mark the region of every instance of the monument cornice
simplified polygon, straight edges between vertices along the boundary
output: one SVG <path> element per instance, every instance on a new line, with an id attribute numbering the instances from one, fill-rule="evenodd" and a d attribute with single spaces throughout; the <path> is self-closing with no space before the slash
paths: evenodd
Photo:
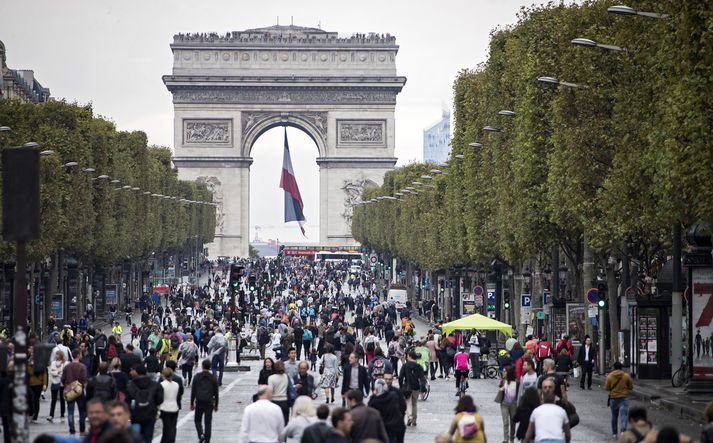
<path id="1" fill-rule="evenodd" d="M 222 86 L 173 85 L 167 84 L 168 89 L 173 95 L 173 104 L 189 104 L 193 103 L 210 104 L 331 104 L 336 105 L 359 104 L 395 104 L 397 95 L 401 91 L 403 84 L 359 87 L 347 86 L 339 86 L 327 87 L 315 85 L 309 87 L 292 85 L 276 86 Z"/>
<path id="2" fill-rule="evenodd" d="M 185 75 L 176 74 L 163 76 L 162 79 L 168 88 L 179 86 L 212 85 L 219 85 L 223 87 L 236 86 L 250 86 L 255 85 L 261 87 L 273 85 L 314 86 L 334 85 L 339 86 L 380 86 L 391 87 L 398 86 L 402 88 L 405 84 L 407 79 L 403 76 L 275 76 L 240 76 L 218 75 Z"/>
<path id="3" fill-rule="evenodd" d="M 180 157 L 173 157 L 172 161 L 177 168 L 217 168 L 221 167 L 226 168 L 245 168 L 250 166 L 253 162 L 252 157 L 226 156 L 206 156 L 202 157 L 192 156 L 182 156 Z"/>
<path id="4" fill-rule="evenodd" d="M 393 168 L 398 159 L 394 157 L 331 157 L 319 157 L 315 160 L 320 167 L 333 168 Z"/>

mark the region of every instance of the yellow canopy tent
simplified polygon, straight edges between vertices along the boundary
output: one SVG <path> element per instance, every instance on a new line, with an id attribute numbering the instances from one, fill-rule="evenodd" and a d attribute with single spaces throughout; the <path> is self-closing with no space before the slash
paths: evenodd
<path id="1" fill-rule="evenodd" d="M 479 314 L 473 314 L 442 325 L 441 330 L 446 335 L 456 330 L 497 330 L 508 336 L 512 336 L 512 326 Z"/>

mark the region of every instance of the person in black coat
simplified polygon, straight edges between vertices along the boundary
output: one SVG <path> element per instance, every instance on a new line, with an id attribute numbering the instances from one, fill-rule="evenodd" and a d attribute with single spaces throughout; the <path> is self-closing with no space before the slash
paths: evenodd
<path id="1" fill-rule="evenodd" d="M 585 376 L 587 379 L 587 389 L 591 390 L 593 369 L 595 364 L 596 354 L 596 347 L 592 344 L 592 340 L 588 334 L 585 338 L 584 344 L 580 347 L 577 361 L 581 368 L 580 388 L 584 390 L 585 380 Z"/>
<path id="2" fill-rule="evenodd" d="M 341 392 L 344 402 L 344 396 L 348 391 L 353 389 L 363 393 L 364 395 L 368 395 L 369 391 L 369 385 L 367 369 L 359 363 L 358 356 L 354 353 L 349 353 L 349 363 L 343 367 L 343 378 Z M 352 385 L 352 371 L 354 370 L 358 372 L 358 381 Z"/>
<path id="3" fill-rule="evenodd" d="M 521 395 L 520 400 L 513 418 L 513 422 L 518 424 L 515 435 L 521 442 L 524 439 L 529 425 L 531 415 L 535 408 L 540 407 L 540 398 L 537 388 L 531 387 L 525 390 Z"/>
<path id="4" fill-rule="evenodd" d="M 389 390 L 389 387 L 385 381 L 379 379 L 374 382 L 373 392 L 373 396 L 369 399 L 368 406 L 374 408 L 379 412 L 384 423 L 386 431 L 391 442 L 403 443 L 406 429 L 404 422 L 404 418 L 406 410 L 406 404 L 404 399 L 398 392 Z"/>

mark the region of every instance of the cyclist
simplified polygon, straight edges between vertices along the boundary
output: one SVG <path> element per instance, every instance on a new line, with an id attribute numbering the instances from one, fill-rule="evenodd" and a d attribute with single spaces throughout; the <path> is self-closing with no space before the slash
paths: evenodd
<path id="1" fill-rule="evenodd" d="M 460 395 L 461 389 L 461 382 L 465 383 L 465 387 L 464 392 L 468 387 L 469 357 L 467 353 L 466 354 L 462 345 L 458 347 L 458 351 L 454 357 L 454 363 L 456 383 L 456 396 Z"/>

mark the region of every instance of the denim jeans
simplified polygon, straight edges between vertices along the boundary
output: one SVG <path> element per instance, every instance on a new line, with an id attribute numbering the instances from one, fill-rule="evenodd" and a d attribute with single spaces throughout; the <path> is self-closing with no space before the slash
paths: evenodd
<path id="1" fill-rule="evenodd" d="M 85 432 L 86 404 L 86 398 L 84 393 L 75 400 L 76 401 L 67 402 L 67 416 L 70 434 L 75 434 L 76 430 L 74 420 L 74 415 L 75 403 L 78 407 L 79 411 L 79 429 L 81 433 Z"/>
<path id="2" fill-rule="evenodd" d="M 222 380 L 224 371 L 225 359 L 225 354 L 218 354 L 213 357 L 211 367 L 212 373 L 218 380 L 219 385 L 222 385 Z M 215 372 L 219 372 L 218 376 Z"/>
<path id="3" fill-rule="evenodd" d="M 619 398 L 617 399 L 611 399 L 610 403 L 611 415 L 611 427 L 613 435 L 617 435 L 624 432 L 626 429 L 628 417 L 628 398 Z M 617 432 L 617 421 L 619 425 L 619 432 Z"/>

